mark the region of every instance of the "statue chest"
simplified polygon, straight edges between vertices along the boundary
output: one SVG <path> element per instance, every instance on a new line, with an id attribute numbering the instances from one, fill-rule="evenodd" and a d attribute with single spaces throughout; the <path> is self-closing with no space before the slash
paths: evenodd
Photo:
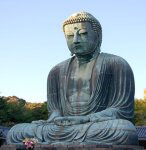
<path id="1" fill-rule="evenodd" d="M 92 70 L 94 65 L 94 61 L 88 62 L 89 63 L 79 64 L 77 61 L 73 63 L 72 64 L 70 67 L 69 76 L 68 76 L 67 93 L 67 97 L 72 106 L 81 105 L 81 106 L 85 104 L 89 101 L 92 90 L 91 86 L 91 82 Z"/>

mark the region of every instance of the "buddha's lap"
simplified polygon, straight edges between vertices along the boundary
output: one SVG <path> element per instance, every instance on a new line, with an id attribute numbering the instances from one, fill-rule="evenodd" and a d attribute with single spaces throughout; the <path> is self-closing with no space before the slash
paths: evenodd
<path id="1" fill-rule="evenodd" d="M 9 144 L 13 143 L 21 144 L 24 139 L 27 138 L 37 138 L 40 143 L 52 143 L 61 142 L 65 143 L 70 142 L 77 142 L 81 143 L 81 142 L 101 144 L 111 144 L 120 145 L 118 144 L 127 145 L 138 145 L 138 140 L 137 134 L 135 128 L 132 123 L 126 120 L 118 119 L 114 120 L 110 120 L 101 122 L 90 122 L 88 123 L 69 126 L 59 126 L 54 124 L 46 123 L 25 123 L 16 125 L 10 130 L 9 135 L 7 139 L 7 143 Z"/>
<path id="2" fill-rule="evenodd" d="M 126 120 L 120 119 L 116 119 L 114 120 L 110 120 L 99 122 L 91 122 L 83 124 L 74 125 L 70 126 L 60 126 L 48 123 L 28 123 L 18 124 L 14 126 L 11 130 L 10 134 L 20 134 L 24 136 L 33 137 L 37 135 L 36 133 L 38 132 L 42 135 L 44 134 L 48 134 L 51 132 L 52 135 L 58 134 L 56 135 L 62 135 L 65 133 L 70 132 L 74 130 L 83 131 L 81 132 L 86 132 L 87 136 L 89 135 L 89 136 L 101 133 L 107 131 L 108 133 L 111 132 L 123 132 L 134 133 L 136 132 L 134 125 L 130 122 Z"/>

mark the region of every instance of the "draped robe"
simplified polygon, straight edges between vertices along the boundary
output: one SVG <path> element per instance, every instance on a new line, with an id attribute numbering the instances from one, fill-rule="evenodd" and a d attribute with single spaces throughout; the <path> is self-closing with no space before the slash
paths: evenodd
<path id="1" fill-rule="evenodd" d="M 79 143 L 90 143 L 105 144 L 138 145 L 138 139 L 135 127 L 131 122 L 133 118 L 134 106 L 134 79 L 132 71 L 128 63 L 121 57 L 110 54 L 100 53 L 96 59 L 92 71 L 90 83 L 92 91 L 89 99 L 86 104 L 81 105 L 77 105 L 73 107 L 67 97 L 68 85 L 70 78 L 69 74 L 71 65 L 74 61 L 75 57 L 73 57 L 55 66 L 50 72 L 48 78 L 47 92 L 48 100 L 48 105 L 50 113 L 54 111 L 58 111 L 62 116 L 87 116 L 90 118 L 90 122 L 79 124 L 68 126 L 69 125 L 60 126 L 53 123 L 44 122 L 36 123 L 27 123 L 19 124 L 15 126 L 9 131 L 7 139 L 7 143 L 22 143 L 22 140 L 27 137 L 33 137 L 38 139 L 40 143 L 58 143 L 56 142 L 68 143 L 72 142 Z"/>

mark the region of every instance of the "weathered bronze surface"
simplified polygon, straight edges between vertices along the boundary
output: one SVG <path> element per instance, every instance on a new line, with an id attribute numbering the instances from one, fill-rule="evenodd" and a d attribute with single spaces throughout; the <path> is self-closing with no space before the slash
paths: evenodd
<path id="1" fill-rule="evenodd" d="M 35 121 L 31 123 L 18 124 L 11 129 L 6 140 L 10 144 L 21 144 L 23 139 L 27 137 L 33 137 L 38 139 L 39 143 L 56 144 L 65 144 L 70 143 L 76 144 L 80 143 L 91 144 L 124 145 L 138 145 L 138 139 L 135 127 L 131 122 L 133 118 L 134 106 L 134 79 L 132 71 L 128 63 L 121 57 L 110 54 L 100 52 L 100 48 L 102 39 L 102 31 L 100 23 L 91 14 L 84 12 L 76 13 L 69 17 L 63 24 L 63 28 L 68 47 L 72 55 L 70 59 L 64 61 L 55 66 L 50 72 L 48 78 L 47 90 L 48 96 L 48 105 L 51 115 L 47 121 Z"/>

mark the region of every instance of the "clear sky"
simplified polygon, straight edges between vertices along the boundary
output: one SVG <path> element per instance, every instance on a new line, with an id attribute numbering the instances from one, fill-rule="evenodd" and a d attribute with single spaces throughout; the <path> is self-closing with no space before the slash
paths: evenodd
<path id="1" fill-rule="evenodd" d="M 46 101 L 47 97 L 46 87 L 48 74 L 51 68 L 58 63 L 70 57 L 70 56 L 62 30 L 62 22 L 74 12 L 86 11 L 92 14 L 100 21 L 103 29 L 103 40 L 101 50 L 104 52 L 115 54 L 124 58 L 128 61 L 134 72 L 136 89 L 135 96 L 137 98 L 143 98 L 143 92 L 146 87 L 146 0 L 0 0 L 0 96 L 17 96 L 31 102 L 41 102 Z"/>

